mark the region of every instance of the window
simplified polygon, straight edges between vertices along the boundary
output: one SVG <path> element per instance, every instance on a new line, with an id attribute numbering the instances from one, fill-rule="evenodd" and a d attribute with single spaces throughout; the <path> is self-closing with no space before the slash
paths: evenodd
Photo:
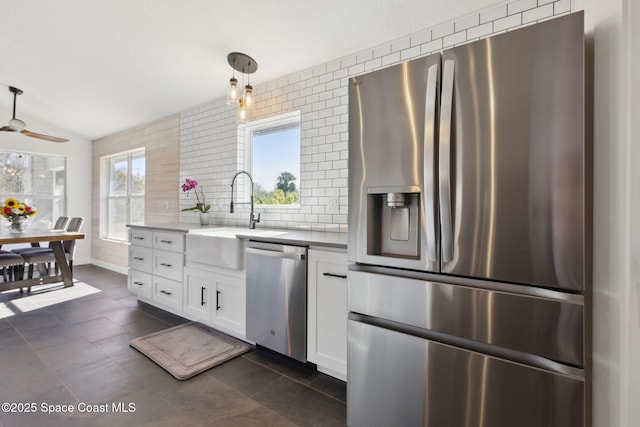
<path id="1" fill-rule="evenodd" d="M 137 150 L 106 157 L 102 159 L 103 176 L 105 180 L 106 194 L 106 202 L 104 207 L 103 236 L 110 239 L 127 241 L 127 235 L 126 224 L 144 224 L 145 171 L 145 150 Z"/>
<path id="2" fill-rule="evenodd" d="M 247 148 L 247 155 L 245 159 L 245 167 L 252 175 L 254 182 L 254 204 L 259 205 L 285 205 L 298 207 L 300 202 L 300 114 L 297 112 L 250 123 L 244 126 L 245 143 Z"/>
<path id="3" fill-rule="evenodd" d="M 31 228 L 44 229 L 50 229 L 58 217 L 66 214 L 66 158 L 61 156 L 0 151 L 0 198 L 4 200 L 9 197 L 24 201 L 38 209 Z"/>

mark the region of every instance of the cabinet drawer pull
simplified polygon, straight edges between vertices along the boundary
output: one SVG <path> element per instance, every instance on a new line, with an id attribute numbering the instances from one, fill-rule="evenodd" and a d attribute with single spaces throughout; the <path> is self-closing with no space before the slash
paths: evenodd
<path id="1" fill-rule="evenodd" d="M 205 299 L 205 292 L 206 288 L 205 287 L 201 287 L 201 306 L 204 306 L 206 304 Z"/>
<path id="2" fill-rule="evenodd" d="M 323 276 L 338 278 L 343 279 L 347 279 L 347 277 L 346 275 L 342 275 L 333 273 L 332 273 L 327 272 L 323 273 Z"/>
<path id="3" fill-rule="evenodd" d="M 167 263 L 160 263 L 161 266 L 168 267 L 172 267 L 172 265 Z"/>
<path id="4" fill-rule="evenodd" d="M 139 236 L 134 236 L 133 239 L 136 240 L 143 240 L 146 238 Z"/>
<path id="5" fill-rule="evenodd" d="M 142 286 L 145 284 L 142 282 L 136 281 L 132 282 L 136 285 Z"/>
<path id="6" fill-rule="evenodd" d="M 219 304 L 219 297 L 221 293 L 221 291 L 216 291 L 216 311 L 217 311 L 222 307 Z"/>
<path id="7" fill-rule="evenodd" d="M 172 295 L 172 292 L 169 292 L 164 290 L 160 290 L 160 293 L 167 295 Z"/>
<path id="8" fill-rule="evenodd" d="M 173 242 L 174 241 L 168 240 L 160 240 L 160 243 L 172 244 Z"/>
<path id="9" fill-rule="evenodd" d="M 132 258 L 135 260 L 141 261 L 144 261 L 144 258 L 135 256 Z"/>

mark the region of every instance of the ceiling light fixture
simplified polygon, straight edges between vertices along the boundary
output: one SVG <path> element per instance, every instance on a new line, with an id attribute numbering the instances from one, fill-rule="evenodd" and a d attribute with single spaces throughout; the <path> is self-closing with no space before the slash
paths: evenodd
<path id="1" fill-rule="evenodd" d="M 238 109 L 237 114 L 237 120 L 245 123 L 249 115 L 249 110 L 253 108 L 254 104 L 254 99 L 253 88 L 250 83 L 249 79 L 249 75 L 253 73 L 257 70 L 258 66 L 257 62 L 248 55 L 238 52 L 231 52 L 227 57 L 229 65 L 233 68 L 234 72 L 232 77 L 229 82 L 229 86 L 227 94 L 227 104 L 232 105 L 237 105 Z M 238 81 L 235 77 L 235 71 L 242 73 L 242 84 L 244 88 L 241 93 L 238 87 Z M 244 84 L 245 74 L 247 78 L 247 85 Z"/>

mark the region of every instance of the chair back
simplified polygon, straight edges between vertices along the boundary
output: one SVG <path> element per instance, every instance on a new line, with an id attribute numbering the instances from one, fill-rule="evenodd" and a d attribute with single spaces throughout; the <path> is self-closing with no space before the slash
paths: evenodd
<path id="1" fill-rule="evenodd" d="M 59 216 L 55 223 L 53 227 L 53 230 L 64 230 L 66 229 L 69 218 L 68 216 Z"/>
<path id="2" fill-rule="evenodd" d="M 71 232 L 79 232 L 84 222 L 84 217 L 73 217 L 69 222 L 66 231 Z M 74 255 L 75 251 L 75 246 L 76 240 L 69 240 L 63 242 L 63 248 L 68 260 L 73 260 Z"/>

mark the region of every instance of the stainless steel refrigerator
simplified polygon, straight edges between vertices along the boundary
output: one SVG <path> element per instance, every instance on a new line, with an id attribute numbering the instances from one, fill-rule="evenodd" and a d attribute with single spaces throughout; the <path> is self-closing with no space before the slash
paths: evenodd
<path id="1" fill-rule="evenodd" d="M 588 324 L 589 257 L 589 151 L 585 136 L 585 60 L 583 14 L 579 12 L 349 79 L 349 290 L 347 411 L 349 426 L 453 426 L 520 427 L 583 426 L 589 424 Z"/>

